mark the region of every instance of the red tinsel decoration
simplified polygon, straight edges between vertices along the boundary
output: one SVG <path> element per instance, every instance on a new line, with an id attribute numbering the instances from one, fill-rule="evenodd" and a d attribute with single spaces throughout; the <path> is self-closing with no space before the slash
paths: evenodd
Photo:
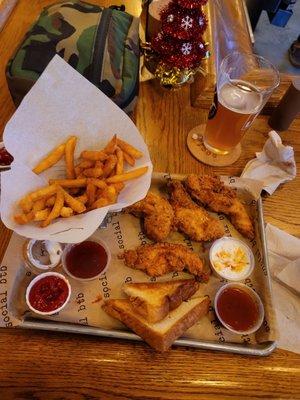
<path id="1" fill-rule="evenodd" d="M 166 63 L 177 67 L 181 69 L 182 68 L 196 68 L 201 62 L 206 53 L 206 49 L 204 43 L 197 40 L 195 41 L 187 41 L 189 42 L 182 41 L 178 42 L 174 53 L 170 54 L 166 54 L 163 59 Z"/>
<path id="2" fill-rule="evenodd" d="M 163 55 L 164 54 L 169 54 L 174 52 L 175 51 L 176 43 L 172 37 L 168 37 L 163 34 L 163 32 L 159 32 L 154 38 L 151 43 L 153 50 Z"/>
<path id="3" fill-rule="evenodd" d="M 194 9 L 199 8 L 208 2 L 206 1 L 208 0 L 174 0 L 178 3 L 177 4 L 184 8 L 189 9 Z"/>
<path id="4" fill-rule="evenodd" d="M 176 39 L 169 36 L 166 36 L 161 32 L 153 39 L 152 44 L 153 49 L 160 54 L 160 59 L 166 63 L 179 68 L 194 68 L 198 66 L 203 58 L 206 54 L 206 48 L 205 44 L 201 38 L 196 40 L 188 40 L 190 41 L 180 40 Z"/>
<path id="5" fill-rule="evenodd" d="M 192 38 L 195 40 L 201 37 L 207 26 L 207 21 L 204 14 L 198 9 L 187 10 L 178 6 L 178 5 L 171 3 L 161 12 L 162 30 L 165 34 L 177 39 L 181 39 L 188 40 Z"/>
<path id="6" fill-rule="evenodd" d="M 164 64 L 172 68 L 176 67 L 180 69 L 194 69 L 198 67 L 205 56 L 207 51 L 202 35 L 207 26 L 207 21 L 205 16 L 201 10 L 201 6 L 208 0 L 173 0 L 163 9 L 160 15 L 162 24 L 162 29 L 151 42 L 152 49 L 159 55 L 159 61 Z"/>

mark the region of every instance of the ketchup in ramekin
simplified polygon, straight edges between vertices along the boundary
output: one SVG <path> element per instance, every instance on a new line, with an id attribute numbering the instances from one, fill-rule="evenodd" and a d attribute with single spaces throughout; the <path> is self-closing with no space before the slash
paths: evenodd
<path id="1" fill-rule="evenodd" d="M 62 310 L 69 300 L 71 293 L 71 288 L 67 279 L 61 274 L 53 272 L 48 272 L 37 276 L 29 285 L 26 292 L 26 302 L 31 310 L 39 314 L 46 315 L 50 315 Z"/>
<path id="2" fill-rule="evenodd" d="M 83 281 L 87 281 L 95 279 L 104 273 L 107 269 L 110 262 L 110 251 L 103 241 L 97 240 L 88 240 L 77 244 L 71 244 L 66 246 L 63 252 L 62 259 L 63 268 L 69 276 L 77 280 Z"/>
<path id="3" fill-rule="evenodd" d="M 1 147 L 0 150 L 0 166 L 8 166 L 12 163 L 14 159 L 12 155 L 4 148 L 6 147 Z"/>

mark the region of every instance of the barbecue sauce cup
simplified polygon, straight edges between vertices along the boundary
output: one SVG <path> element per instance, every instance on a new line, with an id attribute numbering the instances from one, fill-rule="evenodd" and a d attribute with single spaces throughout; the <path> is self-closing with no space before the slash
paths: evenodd
<path id="1" fill-rule="evenodd" d="M 106 244 L 100 240 L 94 240 L 90 239 L 76 244 L 70 244 L 65 247 L 62 256 L 62 262 L 63 268 L 68 275 L 72 278 L 79 281 L 90 281 L 96 279 L 107 271 L 111 260 L 111 254 Z"/>
<path id="2" fill-rule="evenodd" d="M 219 289 L 215 297 L 214 306 L 216 315 L 223 326 L 233 333 L 246 335 L 247 334 L 251 334 L 257 331 L 262 324 L 264 317 L 264 309 L 260 298 L 255 291 L 244 284 L 235 282 L 226 284 Z"/>

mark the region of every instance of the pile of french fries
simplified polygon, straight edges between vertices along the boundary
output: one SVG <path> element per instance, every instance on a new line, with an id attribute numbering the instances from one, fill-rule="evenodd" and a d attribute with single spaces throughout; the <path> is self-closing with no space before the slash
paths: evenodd
<path id="1" fill-rule="evenodd" d="M 116 203 L 120 192 L 125 186 L 124 182 L 140 177 L 147 172 L 148 167 L 138 168 L 124 173 L 124 164 L 128 163 L 131 167 L 135 165 L 136 160 L 144 156 L 141 152 L 115 135 L 102 150 L 86 150 L 81 152 L 79 163 L 75 165 L 74 156 L 77 140 L 77 136 L 71 136 L 66 142 L 61 144 L 53 150 L 33 168 L 33 172 L 39 174 L 53 166 L 64 157 L 66 166 L 66 179 L 51 179 L 48 186 L 39 189 L 28 194 L 18 202 L 22 212 L 13 217 L 18 224 L 24 224 L 34 221 L 40 222 L 41 227 L 45 227 L 58 217 L 67 217 Z"/>

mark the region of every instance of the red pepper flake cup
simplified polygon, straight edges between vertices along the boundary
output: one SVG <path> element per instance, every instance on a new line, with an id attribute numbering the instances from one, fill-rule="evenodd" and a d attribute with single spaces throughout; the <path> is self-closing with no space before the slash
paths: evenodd
<path id="1" fill-rule="evenodd" d="M 39 275 L 33 279 L 27 288 L 26 293 L 26 302 L 29 308 L 34 312 L 41 315 L 51 315 L 62 310 L 69 301 L 71 293 L 71 287 L 67 279 L 61 274 L 54 272 L 48 272 Z"/>

